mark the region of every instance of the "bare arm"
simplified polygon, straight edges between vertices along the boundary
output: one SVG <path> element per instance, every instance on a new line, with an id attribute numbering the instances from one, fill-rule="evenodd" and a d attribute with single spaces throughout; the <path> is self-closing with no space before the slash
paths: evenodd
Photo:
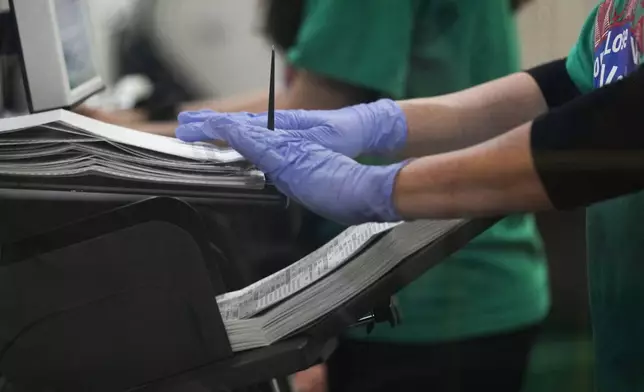
<path id="1" fill-rule="evenodd" d="M 276 109 L 303 109 L 330 110 L 352 105 L 364 99 L 365 93 L 362 89 L 303 70 L 298 70 L 295 75 L 291 84 L 287 90 L 281 91 L 276 94 Z M 188 103 L 181 107 L 181 111 L 190 111 L 208 109 L 220 112 L 266 112 L 268 104 L 267 90 L 247 95 L 243 95 L 226 99 Z"/>
<path id="2" fill-rule="evenodd" d="M 258 112 L 265 111 L 268 103 L 267 98 L 267 91 L 261 90 L 246 94 L 241 94 L 229 98 L 214 100 L 191 102 L 182 104 L 179 109 L 181 111 L 197 111 L 205 109 L 209 109 L 220 112 L 238 112 L 242 111 L 253 112 Z M 276 94 L 276 99 L 280 101 L 282 100 L 283 91 L 278 91 Z"/>
<path id="3" fill-rule="evenodd" d="M 409 132 L 407 149 L 404 153 L 408 156 L 421 156 L 456 150 L 474 145 L 502 134 L 524 123 L 533 119 L 547 110 L 547 105 L 539 87 L 533 78 L 526 73 L 517 73 L 493 81 L 452 94 L 429 98 L 406 100 L 398 103 L 406 114 Z"/>
<path id="4" fill-rule="evenodd" d="M 275 109 L 335 109 L 355 104 L 365 100 L 369 93 L 361 88 L 353 86 L 305 71 L 297 71 L 289 88 L 276 93 Z M 119 125 L 145 132 L 174 137 L 177 121 L 155 122 L 146 121 L 143 114 L 132 111 L 121 112 L 117 114 L 86 108 L 78 110 L 79 113 L 102 121 Z M 179 110 L 184 111 L 192 111 L 208 109 L 220 112 L 247 112 L 258 113 L 267 111 L 268 101 L 267 91 L 262 91 L 221 100 L 186 103 Z"/>
<path id="5" fill-rule="evenodd" d="M 468 217 L 499 215 L 517 212 L 545 210 L 552 207 L 533 164 L 530 146 L 530 124 L 526 124 L 482 144 L 457 151 L 430 156 L 415 160 L 400 172 L 394 189 L 394 198 L 397 209 L 405 219 L 413 219 L 426 217 L 441 218 Z"/>
<path id="6" fill-rule="evenodd" d="M 177 125 L 177 121 L 148 121 L 144 113 L 132 111 L 124 111 L 119 113 L 82 109 L 79 113 L 102 121 L 141 131 L 170 137 L 174 137 Z M 248 94 L 244 94 L 227 99 L 207 101 L 191 102 L 183 104 L 179 110 L 182 111 L 196 111 L 205 109 L 209 109 L 220 112 L 261 112 L 266 110 L 268 103 L 266 92 L 262 91 Z M 278 92 L 276 95 L 276 105 L 281 105 L 284 101 L 285 92 Z"/>
<path id="7" fill-rule="evenodd" d="M 527 123 L 481 144 L 456 151 L 425 157 L 414 161 L 401 170 L 394 188 L 394 200 L 399 211 L 406 218 L 475 216 L 504 214 L 525 211 L 536 211 L 550 208 L 565 209 L 580 207 L 644 190 L 644 134 L 632 126 L 637 123 L 644 97 L 644 69 L 639 69 L 623 79 L 568 101 Z M 424 126 L 421 121 L 411 124 L 410 133 L 420 134 L 414 126 Z M 560 89 L 556 82 L 552 88 Z"/>

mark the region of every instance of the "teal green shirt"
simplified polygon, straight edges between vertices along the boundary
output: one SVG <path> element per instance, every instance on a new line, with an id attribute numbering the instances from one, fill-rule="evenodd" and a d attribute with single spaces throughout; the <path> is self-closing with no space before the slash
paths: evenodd
<path id="1" fill-rule="evenodd" d="M 591 206 L 587 212 L 588 257 L 591 309 L 596 359 L 597 391 L 606 392 L 620 391 L 644 392 L 644 192 Z M 641 65 L 644 46 L 644 3 L 640 0 L 601 1 L 582 29 L 579 40 L 568 56 L 567 65 L 569 74 L 582 92 L 587 92 L 620 79 Z M 632 132 L 642 132 L 640 124 L 634 122 Z"/>
<path id="2" fill-rule="evenodd" d="M 508 0 L 307 0 L 304 19 L 296 44 L 287 54 L 290 65 L 377 92 L 381 95 L 396 98 L 426 97 L 453 92 L 503 76 L 519 70 L 515 27 Z M 532 215 L 517 215 L 505 219 L 474 240 L 465 248 L 409 285 L 395 296 L 404 322 L 394 329 L 383 323 L 367 336 L 363 327 L 348 332 L 353 338 L 395 341 L 444 341 L 507 331 L 536 323 L 544 319 L 549 309 L 549 297 L 544 250 Z M 342 228 L 329 222 L 319 227 L 319 241 L 328 240 Z M 381 163 L 364 157 L 363 162 Z"/>

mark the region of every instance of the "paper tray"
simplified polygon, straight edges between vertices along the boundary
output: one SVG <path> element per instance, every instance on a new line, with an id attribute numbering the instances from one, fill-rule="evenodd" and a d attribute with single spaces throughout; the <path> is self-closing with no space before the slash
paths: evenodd
<path id="1" fill-rule="evenodd" d="M 285 376 L 307 368 L 328 358 L 334 348 L 334 339 L 361 317 L 429 269 L 441 262 L 452 253 L 466 245 L 469 241 L 490 227 L 497 220 L 487 219 L 463 222 L 437 240 L 408 257 L 392 270 L 366 289 L 295 336 L 264 348 L 233 354 L 197 368 L 193 368 L 144 385 L 139 385 L 130 390 L 156 391 L 167 386 L 191 383 L 211 389 L 233 389 L 256 384 L 271 379 Z M 66 243 L 77 243 L 86 237 L 99 238 L 102 232 L 109 232 L 112 226 L 125 225 L 129 221 L 138 222 L 147 217 L 158 219 L 159 215 L 167 215 L 172 212 L 170 206 L 178 204 L 174 200 L 158 200 L 127 208 L 88 220 L 81 227 L 71 226 L 46 235 L 33 237 L 2 250 L 4 262 L 20 261 L 55 248 L 57 239 Z M 193 225 L 181 225 L 189 228 L 206 255 L 211 251 L 212 247 L 206 246 L 207 240 L 196 212 L 188 213 L 185 206 L 176 210 L 174 215 L 179 222 L 186 219 L 193 219 Z M 214 287 L 221 287 L 222 274 L 211 272 Z M 215 294 L 223 292 L 223 289 L 216 289 Z M 92 230 L 103 230 L 93 234 Z"/>
<path id="2" fill-rule="evenodd" d="M 232 359 L 186 373 L 174 379 L 140 387 L 135 390 L 153 391 L 167 383 L 171 384 L 186 380 L 196 381 L 209 388 L 225 387 L 230 388 L 240 388 L 276 378 L 283 377 L 308 368 L 327 359 L 335 348 L 336 338 L 363 316 L 431 268 L 437 265 L 493 225 L 499 219 L 481 219 L 468 221 L 403 261 L 398 266 L 360 294 L 316 322 L 304 331 L 293 337 L 263 348 L 236 353 Z"/>
<path id="3" fill-rule="evenodd" d="M 392 270 L 359 294 L 325 316 L 306 329 L 302 333 L 317 339 L 325 339 L 338 336 L 362 317 L 366 315 L 379 305 L 387 301 L 396 293 L 425 273 L 428 270 L 441 263 L 453 253 L 464 247 L 473 239 L 484 232 L 499 220 L 497 217 L 493 219 L 485 219 L 469 220 L 464 224 L 457 226 L 439 239 L 431 243 L 403 261 Z"/>

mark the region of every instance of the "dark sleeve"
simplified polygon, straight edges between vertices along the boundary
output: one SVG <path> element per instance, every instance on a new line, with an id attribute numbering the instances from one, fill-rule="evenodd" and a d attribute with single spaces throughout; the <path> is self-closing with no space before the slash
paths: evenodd
<path id="1" fill-rule="evenodd" d="M 564 58 L 537 66 L 526 71 L 537 83 L 549 108 L 554 108 L 562 105 L 578 97 L 581 93 L 571 78 L 567 68 L 567 59 Z"/>
<path id="2" fill-rule="evenodd" d="M 644 131 L 640 116 L 644 113 L 644 69 L 641 68 L 624 79 L 577 98 L 568 103 L 553 109 L 535 120 L 532 126 L 531 137 L 532 154 L 536 169 L 553 205 L 559 209 L 574 208 L 617 197 L 644 189 Z"/>

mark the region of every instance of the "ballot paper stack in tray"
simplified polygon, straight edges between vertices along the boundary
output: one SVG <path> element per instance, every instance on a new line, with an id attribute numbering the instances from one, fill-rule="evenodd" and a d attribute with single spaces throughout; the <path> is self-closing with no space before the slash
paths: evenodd
<path id="1" fill-rule="evenodd" d="M 145 133 L 101 122 L 64 110 L 56 110 L 43 113 L 4 119 L 0 120 L 0 176 L 33 177 L 50 177 L 106 176 L 126 180 L 182 185 L 225 187 L 260 188 L 264 187 L 264 174 L 250 167 L 236 151 L 226 148 L 221 148 L 209 143 L 185 143 L 174 138 Z"/>
<path id="2" fill-rule="evenodd" d="M 300 331 L 351 299 L 388 273 L 405 259 L 466 222 L 459 220 L 437 221 L 422 220 L 403 223 L 371 223 L 350 227 L 324 246 L 288 267 L 243 289 L 218 296 L 217 303 L 225 325 L 233 351 L 241 351 L 266 346 Z"/>

